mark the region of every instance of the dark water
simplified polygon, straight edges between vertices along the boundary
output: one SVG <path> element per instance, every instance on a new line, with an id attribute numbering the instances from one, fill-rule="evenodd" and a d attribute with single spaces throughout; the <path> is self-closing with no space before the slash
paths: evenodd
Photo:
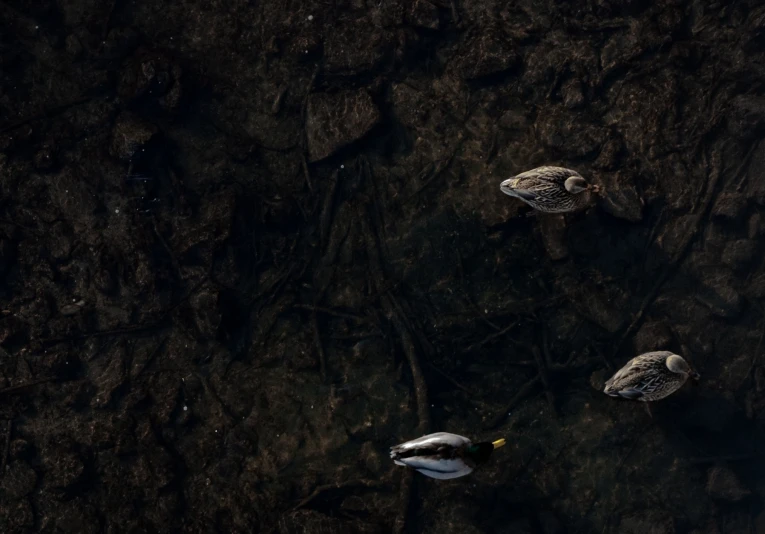
<path id="1" fill-rule="evenodd" d="M 625 1 L 554 2 L 337 0 L 331 2 L 0 0 L 0 445 L 0 532 L 21 532 L 514 533 L 765 533 L 762 427 L 765 408 L 763 345 L 765 158 L 765 8 L 757 2 Z M 469 477 L 434 481 L 391 464 L 388 447 L 434 430 L 455 432 L 477 440 L 506 438 L 509 443 Z M 677 351 L 701 373 L 701 381 L 654 405 L 652 418 L 638 405 L 604 396 L 602 382 L 630 358 L 655 348 Z M 501 180 L 544 163 L 572 167 L 604 190 L 596 206 L 568 216 L 528 216 L 528 207 L 498 191 Z"/>

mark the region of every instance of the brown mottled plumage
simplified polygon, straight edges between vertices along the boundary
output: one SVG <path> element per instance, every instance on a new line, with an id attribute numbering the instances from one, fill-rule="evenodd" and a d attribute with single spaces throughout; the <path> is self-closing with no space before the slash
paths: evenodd
<path id="1" fill-rule="evenodd" d="M 502 182 L 499 187 L 503 193 L 518 198 L 539 211 L 549 213 L 559 213 L 574 212 L 592 205 L 593 201 L 593 194 L 599 192 L 599 186 L 588 183 L 577 171 L 561 167 L 543 166 L 519 174 Z"/>
<path id="2" fill-rule="evenodd" d="M 689 376 L 698 381 L 699 375 L 693 371 L 683 358 L 668 351 L 657 351 L 643 354 L 632 359 L 606 382 L 604 392 L 611 396 L 646 402 L 656 401 L 664 398 L 678 390 L 687 380 Z"/>

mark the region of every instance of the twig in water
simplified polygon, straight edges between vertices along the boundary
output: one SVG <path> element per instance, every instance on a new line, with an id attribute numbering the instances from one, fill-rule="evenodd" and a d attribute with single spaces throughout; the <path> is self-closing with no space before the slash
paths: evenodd
<path id="1" fill-rule="evenodd" d="M 539 375 L 537 375 L 527 382 L 517 393 L 505 407 L 502 412 L 498 414 L 488 423 L 484 427 L 485 430 L 493 430 L 502 424 L 507 417 L 509 412 L 534 389 L 541 380 Z"/>
<path id="2" fill-rule="evenodd" d="M 394 534 L 401 534 L 405 531 L 407 515 L 410 507 L 411 491 L 414 478 L 412 470 L 407 469 L 407 470 L 403 472 L 399 492 L 399 498 L 398 502 L 400 503 L 399 510 L 394 523 Z"/>
<path id="3" fill-rule="evenodd" d="M 331 224 L 333 219 L 334 198 L 336 193 L 338 182 L 338 172 L 336 169 L 330 177 L 327 191 L 322 204 L 319 222 L 320 241 L 322 248 L 325 248 L 328 242 Z"/>
<path id="4" fill-rule="evenodd" d="M 296 304 L 292 307 L 309 311 L 321 313 L 337 317 L 342 318 L 353 320 L 362 323 L 368 322 L 366 318 L 356 315 L 337 311 L 329 308 L 318 306 L 302 304 Z"/>
<path id="5" fill-rule="evenodd" d="M 377 488 L 383 486 L 382 482 L 375 480 L 360 479 L 318 486 L 310 495 L 300 501 L 293 509 L 294 510 L 304 507 L 324 493 L 329 491 L 345 489 L 357 487 L 372 488 Z"/>
<path id="6" fill-rule="evenodd" d="M 322 345 L 318 325 L 317 315 L 315 311 L 311 317 L 311 322 L 314 340 L 319 360 L 320 374 L 322 381 L 326 381 L 326 356 Z"/>
<path id="7" fill-rule="evenodd" d="M 404 325 L 396 309 L 400 310 L 391 294 L 383 300 L 387 305 L 389 318 L 392 322 L 401 340 L 403 350 L 411 371 L 413 380 L 417 404 L 418 417 L 419 421 L 418 430 L 421 434 L 427 433 L 430 427 L 430 416 L 428 406 L 427 388 L 417 354 L 413 339 L 409 331 Z"/>
<path id="8" fill-rule="evenodd" d="M 7 394 L 13 393 L 20 390 L 30 387 L 53 381 L 57 379 L 57 377 L 50 377 L 42 379 L 10 387 L 0 390 L 0 396 Z"/>
<path id="9" fill-rule="evenodd" d="M 539 375 L 538 375 L 543 387 L 548 404 L 554 416 L 558 416 L 559 415 L 556 407 L 554 395 L 551 390 L 546 367 L 540 351 L 538 347 L 536 346 L 531 348 L 536 362 Z"/>
<path id="10" fill-rule="evenodd" d="M 430 362 L 426 362 L 427 365 L 434 370 L 448 381 L 458 388 L 464 391 L 470 395 L 473 395 L 473 392 L 468 388 L 464 386 L 455 379 L 450 376 L 439 368 Z"/>

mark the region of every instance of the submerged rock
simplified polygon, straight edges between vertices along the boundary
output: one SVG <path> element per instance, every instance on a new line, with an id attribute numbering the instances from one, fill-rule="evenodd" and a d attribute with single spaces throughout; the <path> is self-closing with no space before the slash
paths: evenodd
<path id="1" fill-rule="evenodd" d="M 467 45 L 462 49 L 455 60 L 454 67 L 459 76 L 464 79 L 474 79 L 500 73 L 514 67 L 518 61 L 518 57 L 507 37 L 496 31 L 489 30 L 480 33 L 468 41 Z"/>
<path id="2" fill-rule="evenodd" d="M 440 28 L 440 20 L 438 8 L 433 4 L 427 0 L 415 0 L 406 18 L 409 23 L 416 26 L 433 30 L 436 30 Z"/>
<path id="3" fill-rule="evenodd" d="M 761 274 L 753 278 L 749 286 L 747 294 L 755 298 L 765 298 L 765 274 Z"/>
<path id="4" fill-rule="evenodd" d="M 561 215 L 547 214 L 540 214 L 538 218 L 540 231 L 545 249 L 552 260 L 560 260 L 565 258 L 569 255 L 569 251 L 565 241 L 566 229 L 565 217 Z"/>
<path id="5" fill-rule="evenodd" d="M 375 69 L 385 56 L 390 45 L 386 38 L 384 33 L 373 31 L 360 31 L 355 27 L 355 23 L 346 23 L 341 25 L 328 35 L 324 45 L 325 59 L 325 70 L 334 74 L 347 75 L 357 75 Z"/>
<path id="6" fill-rule="evenodd" d="M 708 493 L 713 499 L 732 502 L 737 502 L 751 494 L 751 491 L 744 487 L 739 479 L 734 472 L 727 468 L 722 466 L 716 466 L 709 469 L 706 488 Z"/>
<path id="7" fill-rule="evenodd" d="M 37 474 L 26 462 L 17 461 L 8 465 L 0 484 L 0 493 L 6 500 L 15 500 L 31 493 L 34 489 L 37 483 Z"/>
<path id="8" fill-rule="evenodd" d="M 729 241 L 725 246 L 722 256 L 722 262 L 735 270 L 739 270 L 747 267 L 752 260 L 757 250 L 757 244 L 754 240 L 743 239 L 739 240 Z"/>
<path id="9" fill-rule="evenodd" d="M 741 312 L 743 303 L 740 295 L 734 288 L 727 284 L 721 279 L 716 281 L 707 281 L 708 285 L 702 288 L 696 295 L 697 301 L 708 307 L 713 315 L 723 318 L 736 318 Z"/>
<path id="10" fill-rule="evenodd" d="M 728 116 L 730 131 L 741 138 L 746 138 L 759 133 L 765 130 L 765 98 L 759 96 L 749 95 L 740 95 L 732 100 L 731 111 Z"/>
<path id="11" fill-rule="evenodd" d="M 727 429 L 739 419 L 742 412 L 739 406 L 737 406 L 732 396 L 719 396 L 699 391 L 698 395 L 694 393 L 694 400 L 684 413 L 682 424 L 694 428 L 702 429 L 708 432 L 720 433 Z"/>
<path id="12" fill-rule="evenodd" d="M 747 203 L 746 196 L 741 193 L 721 193 L 717 198 L 712 210 L 712 215 L 714 218 L 734 220 L 740 219 L 746 211 Z"/>
<path id="13" fill-rule="evenodd" d="M 114 156 L 124 160 L 130 160 L 136 152 L 142 148 L 157 132 L 157 128 L 136 116 L 128 112 L 124 112 L 118 117 L 112 132 L 111 154 Z"/>
<path id="14" fill-rule="evenodd" d="M 570 301 L 581 314 L 605 330 L 612 333 L 618 331 L 623 326 L 627 319 L 625 313 L 610 302 L 607 296 L 600 291 L 594 284 L 590 284 L 585 281 L 579 280 L 569 275 L 564 275 L 559 280 L 558 288 L 565 292 Z"/>
<path id="15" fill-rule="evenodd" d="M 602 200 L 601 205 L 604 210 L 615 217 L 627 220 L 631 222 L 638 222 L 642 220 L 643 214 L 644 202 L 637 190 L 632 179 L 621 172 L 613 174 L 605 174 L 599 177 L 599 181 L 602 185 L 601 196 Z"/>
<path id="16" fill-rule="evenodd" d="M 676 531 L 673 518 L 666 511 L 652 510 L 645 511 L 624 516 L 621 520 L 619 527 L 618 532 L 622 534 L 674 534 Z"/>
<path id="17" fill-rule="evenodd" d="M 565 106 L 570 109 L 576 109 L 582 107 L 585 102 L 585 97 L 584 95 L 581 81 L 577 79 L 571 79 L 562 86 L 561 93 Z"/>
<path id="18" fill-rule="evenodd" d="M 670 329 L 666 324 L 659 322 L 645 322 L 635 336 L 633 343 L 635 354 L 641 354 L 647 352 L 658 350 L 667 350 L 672 341 L 672 333 Z"/>
<path id="19" fill-rule="evenodd" d="M 330 94 L 314 94 L 308 99 L 306 128 L 310 161 L 315 162 L 330 156 L 343 147 L 361 138 L 373 128 L 380 120 L 380 113 L 369 94 L 365 91 L 345 91 L 340 93 Z"/>

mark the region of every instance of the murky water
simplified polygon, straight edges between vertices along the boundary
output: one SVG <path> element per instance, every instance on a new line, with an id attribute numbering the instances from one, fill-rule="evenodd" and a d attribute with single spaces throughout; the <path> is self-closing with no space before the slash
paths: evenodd
<path id="1" fill-rule="evenodd" d="M 764 533 L 762 425 L 765 404 L 763 235 L 765 98 L 761 96 L 764 10 L 756 1 L 712 6 L 693 1 L 552 3 L 475 1 L 171 2 L 0 1 L 0 339 L 0 525 L 2 532 L 271 532 L 285 534 L 358 532 L 563 533 Z M 482 440 L 506 439 L 508 443 L 469 476 L 449 481 L 432 480 L 392 464 L 388 447 L 439 430 Z M 659 348 L 683 355 L 702 378 L 645 411 L 642 404 L 604 396 L 603 382 L 633 356 Z M 602 189 L 594 207 L 564 216 L 537 214 L 499 190 L 501 180 L 548 163 L 570 167 Z"/>

